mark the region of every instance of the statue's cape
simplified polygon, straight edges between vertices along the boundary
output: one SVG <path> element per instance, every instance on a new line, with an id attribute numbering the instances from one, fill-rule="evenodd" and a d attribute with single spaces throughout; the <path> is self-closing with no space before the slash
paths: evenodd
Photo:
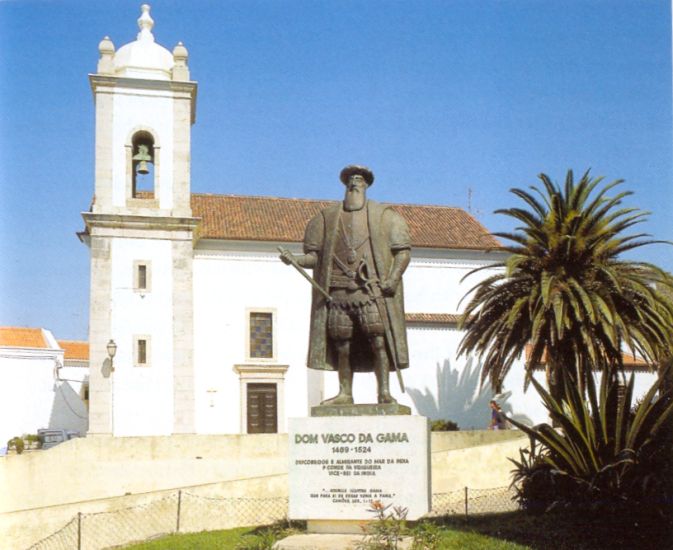
<path id="1" fill-rule="evenodd" d="M 386 279 L 392 267 L 394 251 L 410 248 L 409 230 L 403 218 L 388 206 L 383 205 L 369 200 L 366 204 L 371 247 L 377 277 L 382 281 Z M 324 289 L 329 290 L 333 264 L 332 259 L 337 237 L 338 225 L 341 203 L 337 203 L 326 208 L 308 223 L 305 234 L 304 252 L 317 252 L 319 259 L 318 265 L 314 269 L 314 279 Z M 314 288 L 312 300 L 309 348 L 307 366 L 312 369 L 327 370 L 338 370 L 336 350 L 327 336 L 327 303 L 325 297 Z M 397 366 L 401 368 L 407 368 L 409 364 L 404 312 L 403 286 L 401 281 L 394 295 L 384 298 L 385 307 L 389 318 L 392 336 L 392 345 L 396 352 Z M 369 372 L 373 370 L 373 354 L 365 337 L 359 336 L 352 342 L 350 362 L 353 372 Z"/>

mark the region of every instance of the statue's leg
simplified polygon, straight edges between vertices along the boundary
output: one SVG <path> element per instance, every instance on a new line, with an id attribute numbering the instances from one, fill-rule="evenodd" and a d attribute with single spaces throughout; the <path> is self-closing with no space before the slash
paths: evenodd
<path id="1" fill-rule="evenodd" d="M 378 403 L 397 403 L 390 393 L 389 382 L 389 375 L 390 369 L 388 356 L 385 343 L 385 336 L 372 336 L 370 342 L 374 353 L 375 361 L 375 372 L 377 380 L 378 392 Z"/>
<path id="2" fill-rule="evenodd" d="M 353 374 L 350 364 L 349 358 L 350 348 L 350 340 L 343 340 L 335 343 L 337 349 L 338 359 L 339 392 L 337 396 L 322 402 L 323 405 L 332 405 L 353 404 L 352 388 Z"/>
<path id="3" fill-rule="evenodd" d="M 335 308 L 330 310 L 328 317 L 328 334 L 337 352 L 337 364 L 339 380 L 339 391 L 338 395 L 321 403 L 323 405 L 336 405 L 353 404 L 352 388 L 353 376 L 353 372 L 350 363 L 350 346 L 353 329 L 353 324 L 349 314 L 339 308 Z"/>

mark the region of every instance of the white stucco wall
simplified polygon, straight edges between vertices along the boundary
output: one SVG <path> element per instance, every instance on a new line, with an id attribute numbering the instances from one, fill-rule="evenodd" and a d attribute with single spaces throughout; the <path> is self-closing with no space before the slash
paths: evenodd
<path id="1" fill-rule="evenodd" d="M 58 367 L 63 365 L 64 352 L 58 346 L 50 331 L 42 330 L 48 348 L 39 348 L 0 347 L 0 378 L 3 382 L 0 386 L 0 447 L 5 447 L 10 438 L 27 434 L 35 434 L 40 428 L 54 428 L 78 431 L 84 435 L 88 426 L 88 416 L 86 406 L 82 399 L 82 382 L 88 378 L 88 369 L 79 367 Z"/>
<path id="2" fill-rule="evenodd" d="M 110 337 L 114 339 L 118 347 L 114 362 L 115 370 L 112 377 L 114 399 L 112 404 L 113 424 L 113 433 L 120 436 L 141 435 L 167 435 L 172 433 L 173 419 L 173 345 L 172 323 L 173 315 L 172 290 L 172 250 L 170 241 L 155 239 L 151 240 L 116 238 L 111 242 L 112 269 L 111 280 L 112 296 Z M 151 262 L 150 292 L 138 292 L 134 290 L 134 262 L 140 260 Z M 134 339 L 139 336 L 149 337 L 148 354 L 148 367 L 135 366 Z"/>
<path id="3" fill-rule="evenodd" d="M 51 413 L 54 395 L 55 377 L 55 354 L 25 351 L 8 353 L 6 349 L 0 349 L 0 376 L 2 380 L 12 382 L 0 384 L 0 447 L 4 447 L 11 437 L 32 433 L 36 433 L 37 429 L 47 427 Z"/>
<path id="4" fill-rule="evenodd" d="M 43 427 L 66 429 L 79 432 L 83 437 L 88 429 L 88 407 L 84 400 L 84 382 L 88 384 L 89 374 L 89 367 L 71 367 L 65 366 L 58 369 L 58 378 L 55 382 L 53 389 L 54 395 L 51 414 L 48 426 Z"/>
<path id="5" fill-rule="evenodd" d="M 284 399 L 279 390 L 279 431 L 285 431 L 287 417 L 308 415 L 309 393 L 317 401 L 320 397 L 319 383 L 321 377 L 308 372 L 305 365 L 307 349 L 311 292 L 309 284 L 291 268 L 281 263 L 274 246 L 256 246 L 252 243 L 247 251 L 198 248 L 195 253 L 194 266 L 194 350 L 197 414 L 197 433 L 245 433 L 245 419 L 241 414 L 242 408 L 241 397 L 245 395 L 240 376 L 234 369 L 235 365 L 267 365 L 271 367 L 283 365 L 288 367 L 284 375 Z M 247 313 L 251 311 L 271 311 L 274 315 L 275 357 L 271 360 L 251 359 L 247 357 L 248 322 Z M 315 380 L 309 390 L 309 379 Z"/>
<path id="6" fill-rule="evenodd" d="M 455 325 L 442 326 L 410 322 L 407 327 L 411 368 L 404 372 L 407 394 L 400 397 L 400 402 L 411 406 L 412 410 L 434 419 L 448 419 L 457 423 L 461 429 L 484 429 L 491 419 L 488 402 L 494 395 L 488 382 L 481 384 L 481 364 L 473 357 L 457 357 L 458 350 L 463 334 Z M 405 275 L 405 306 L 407 313 L 462 313 L 467 303 L 463 297 L 477 283 L 493 274 L 494 270 L 486 269 L 463 279 L 471 271 L 499 260 L 498 255 L 478 252 L 460 251 L 417 250 L 413 250 L 413 259 Z M 546 414 L 542 407 L 530 406 L 515 373 L 523 368 L 523 361 L 518 361 L 505 381 L 504 391 L 512 390 L 512 396 L 505 401 L 507 412 L 542 422 Z"/>

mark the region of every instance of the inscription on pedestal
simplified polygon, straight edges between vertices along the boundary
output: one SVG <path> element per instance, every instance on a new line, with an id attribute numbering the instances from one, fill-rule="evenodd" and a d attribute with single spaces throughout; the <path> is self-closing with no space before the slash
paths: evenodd
<path id="1" fill-rule="evenodd" d="M 409 508 L 409 519 L 418 518 L 430 510 L 429 430 L 427 418 L 418 416 L 382 416 L 378 417 L 326 417 L 289 419 L 289 445 L 290 519 L 372 519 L 372 514 L 367 511 L 373 501 Z"/>

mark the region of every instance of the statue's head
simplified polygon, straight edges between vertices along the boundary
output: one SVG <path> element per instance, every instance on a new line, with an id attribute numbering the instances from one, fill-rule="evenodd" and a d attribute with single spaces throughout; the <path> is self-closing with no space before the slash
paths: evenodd
<path id="1" fill-rule="evenodd" d="M 349 165 L 342 170 L 340 174 L 340 180 L 347 186 L 350 180 L 354 176 L 360 176 L 365 183 L 369 186 L 373 184 L 374 179 L 374 175 L 372 171 L 368 168 L 364 166 L 358 165 Z"/>
<path id="2" fill-rule="evenodd" d="M 372 183 L 374 178 L 373 174 L 367 167 L 352 165 L 342 169 L 340 176 L 341 181 L 346 185 L 346 189 L 344 201 L 344 209 L 348 211 L 354 211 L 362 209 L 366 203 L 366 190 Z"/>

